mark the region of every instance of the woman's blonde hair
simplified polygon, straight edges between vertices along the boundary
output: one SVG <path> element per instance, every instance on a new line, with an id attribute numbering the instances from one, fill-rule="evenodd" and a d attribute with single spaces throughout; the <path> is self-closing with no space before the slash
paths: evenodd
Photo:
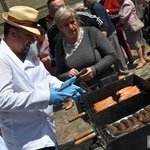
<path id="1" fill-rule="evenodd" d="M 60 28 L 64 23 L 65 25 L 66 20 L 70 17 L 71 17 L 75 18 L 78 24 L 79 24 L 79 19 L 77 14 L 75 10 L 72 8 L 68 6 L 63 6 L 61 7 L 56 11 L 55 16 L 54 16 L 57 27 L 60 29 Z"/>

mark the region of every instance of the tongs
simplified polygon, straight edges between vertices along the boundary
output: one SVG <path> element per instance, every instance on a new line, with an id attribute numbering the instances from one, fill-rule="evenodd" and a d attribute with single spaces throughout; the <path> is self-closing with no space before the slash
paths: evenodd
<path id="1" fill-rule="evenodd" d="M 76 79 L 74 81 L 63 85 L 58 89 L 56 90 L 59 92 L 65 89 L 71 85 L 72 84 L 73 84 L 77 83 L 80 79 L 80 75 L 82 75 L 86 73 L 87 72 L 86 68 L 85 68 L 81 70 L 77 76 L 76 74 Z"/>

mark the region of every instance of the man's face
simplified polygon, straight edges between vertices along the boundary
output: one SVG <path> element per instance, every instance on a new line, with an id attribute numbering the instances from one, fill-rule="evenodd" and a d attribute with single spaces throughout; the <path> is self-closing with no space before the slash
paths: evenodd
<path id="1" fill-rule="evenodd" d="M 30 46 L 31 44 L 35 42 L 35 35 L 32 33 L 26 30 L 19 28 L 20 29 L 16 30 L 16 36 L 15 45 L 15 49 L 14 49 L 16 54 L 25 54 L 29 52 Z"/>
<path id="2" fill-rule="evenodd" d="M 57 11 L 58 8 L 64 5 L 65 5 L 65 4 L 64 0 L 55 0 L 49 3 L 49 12 L 51 16 L 54 16 L 56 11 Z"/>

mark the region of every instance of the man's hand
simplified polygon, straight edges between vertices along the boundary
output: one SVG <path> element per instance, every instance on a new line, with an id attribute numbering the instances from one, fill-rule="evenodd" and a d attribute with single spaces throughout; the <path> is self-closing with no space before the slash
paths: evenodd
<path id="1" fill-rule="evenodd" d="M 77 78 L 77 76 L 73 76 L 73 77 L 65 81 L 62 85 L 63 86 L 69 85 L 67 87 L 62 90 L 63 91 L 67 93 L 70 93 L 72 95 L 71 98 L 76 101 L 78 101 L 84 93 L 85 95 L 86 93 L 86 91 L 80 87 L 73 84 L 76 80 Z"/>
<path id="2" fill-rule="evenodd" d="M 74 76 L 78 75 L 78 73 L 79 73 L 77 69 L 72 68 L 69 72 L 68 75 L 69 79 L 70 78 Z"/>
<path id="3" fill-rule="evenodd" d="M 73 96 L 69 93 L 67 93 L 63 91 L 58 92 L 57 89 L 58 88 L 50 88 L 50 100 L 49 104 L 52 105 L 58 105 L 62 104 L 62 103 L 67 101 L 67 98 Z"/>
<path id="4" fill-rule="evenodd" d="M 81 100 L 80 99 L 83 94 L 86 94 L 86 91 L 80 87 L 73 84 L 76 80 L 77 78 L 78 77 L 74 76 L 73 77 L 65 81 L 60 88 L 56 89 L 57 88 L 51 88 L 50 91 L 50 104 L 56 105 L 60 105 L 61 103 L 66 102 L 69 97 L 73 99 L 75 101 Z"/>
<path id="5" fill-rule="evenodd" d="M 94 77 L 94 75 L 92 70 L 89 66 L 87 69 L 86 67 L 86 73 L 82 75 L 80 75 L 80 80 L 83 81 L 89 81 L 93 79 Z"/>
<path id="6" fill-rule="evenodd" d="M 81 100 L 80 99 L 83 94 L 86 94 L 86 91 L 80 87 L 73 84 L 71 84 L 71 85 L 64 89 L 63 92 L 68 93 L 69 93 L 71 94 L 71 98 L 75 101 Z"/>

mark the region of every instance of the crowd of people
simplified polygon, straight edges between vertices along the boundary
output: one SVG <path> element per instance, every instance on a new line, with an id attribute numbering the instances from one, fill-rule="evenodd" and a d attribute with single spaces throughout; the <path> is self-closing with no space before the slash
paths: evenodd
<path id="1" fill-rule="evenodd" d="M 114 1 L 110 0 L 105 0 L 99 1 L 99 3 L 93 0 L 84 0 L 83 3 L 78 4 L 73 7 L 79 17 L 79 23 L 80 27 L 92 26 L 95 27 L 103 33 L 111 43 L 113 46 L 117 54 L 116 61 L 112 64 L 114 65 L 113 70 L 118 75 L 127 75 L 129 72 L 129 65 L 133 65 L 134 61 L 135 60 L 131 50 L 136 50 L 139 58 L 139 60 L 137 63 L 136 69 L 139 69 L 143 67 L 146 63 L 146 62 L 150 61 L 145 50 L 145 46 L 146 42 L 142 36 L 141 29 L 140 30 L 136 32 L 132 32 L 133 37 L 136 36 L 136 38 L 131 38 L 131 37 L 127 32 L 122 23 L 121 17 L 119 12 L 121 11 L 121 3 L 117 0 Z M 47 32 L 50 46 L 50 50 L 52 63 L 52 67 L 56 69 L 56 76 L 61 78 L 62 80 L 62 74 L 60 77 L 60 67 L 61 69 L 61 74 L 65 72 L 66 72 L 65 77 L 69 77 L 69 73 L 67 73 L 66 70 L 70 71 L 69 70 L 71 66 L 69 66 L 65 63 L 71 58 L 67 58 L 63 60 L 57 59 L 57 62 L 55 56 L 59 49 L 55 47 L 57 42 L 62 38 L 59 37 L 64 36 L 63 33 L 58 27 L 55 22 L 48 30 Z M 47 5 L 49 10 L 49 14 L 54 17 L 56 10 L 61 6 L 65 5 L 65 2 L 62 0 L 48 0 Z M 117 15 L 116 19 L 109 17 L 112 15 Z M 62 56 L 59 56 L 60 58 L 66 54 L 61 51 Z M 72 46 L 67 44 L 67 48 Z M 129 17 L 132 12 L 131 10 L 129 14 Z M 130 39 L 134 39 L 133 41 L 129 41 Z M 77 62 L 77 60 L 75 64 L 76 66 Z M 77 40 L 76 42 L 73 44 L 76 44 Z M 72 48 L 73 50 L 74 52 L 74 48 Z M 132 9 L 135 10 L 135 8 Z M 135 12 L 134 15 L 136 15 Z M 141 33 L 140 35 L 138 34 Z M 76 47 L 75 50 L 77 49 Z"/>
<path id="2" fill-rule="evenodd" d="M 146 42 L 142 33 L 142 27 L 136 31 L 131 30 L 132 23 L 139 19 L 143 22 L 143 15 L 138 15 L 138 5 L 142 6 L 142 12 L 143 14 L 144 5 L 150 1 L 146 1 L 136 0 L 102 0 L 98 1 L 90 0 L 85 0 L 81 3 L 72 7 L 65 4 L 65 0 L 48 0 L 47 3 L 49 14 L 45 16 L 45 20 L 47 29 L 38 24 L 38 18 L 39 12 L 33 8 L 25 6 L 15 6 L 10 8 L 8 12 L 1 14 L 5 21 L 4 26 L 4 37 L 1 41 L 0 48 L 0 95 L 1 99 L 0 110 L 0 126 L 3 139 L 0 136 L 0 146 L 5 150 L 29 150 L 33 149 L 40 150 L 57 150 L 59 149 L 55 135 L 55 122 L 53 116 L 53 107 L 64 103 L 68 103 L 66 110 L 72 108 L 75 102 L 79 101 L 82 95 L 87 94 L 82 83 L 93 90 L 103 87 L 99 84 L 102 79 L 114 75 L 127 75 L 129 72 L 129 65 L 134 64 L 134 57 L 131 50 L 136 50 L 139 58 L 136 69 L 140 69 L 150 60 L 145 49 Z M 85 70 L 81 75 L 79 72 Z"/>
<path id="3" fill-rule="evenodd" d="M 143 67 L 146 63 L 146 62 L 150 61 L 145 50 L 145 46 L 146 42 L 142 35 L 142 32 L 139 36 L 140 31 L 141 33 L 141 28 L 138 32 L 130 33 L 131 36 L 131 34 L 136 36 L 136 38 L 133 42 L 129 40 L 134 38 L 129 37 L 125 27 L 122 22 L 120 14 L 121 8 L 125 9 L 130 6 L 126 6 L 126 8 L 120 6 L 123 5 L 118 1 L 120 0 L 111 1 L 113 0 L 103 0 L 99 1 L 99 3 L 93 0 L 85 0 L 83 1 L 84 5 L 80 10 L 76 7 L 75 9 L 79 17 L 79 20 L 80 26 L 93 26 L 99 29 L 109 40 L 112 44 L 117 54 L 117 59 L 114 64 L 115 68 L 115 72 L 119 73 L 118 74 L 118 75 L 123 74 L 125 75 L 129 73 L 128 66 L 133 64 L 135 60 L 131 50 L 136 50 L 139 57 L 139 61 L 135 69 L 139 69 Z M 55 46 L 61 34 L 56 24 L 53 24 L 48 31 L 48 37 L 50 45 L 50 51 L 52 58 L 52 67 L 56 67 L 55 55 L 54 52 Z M 48 1 L 47 6 L 48 4 L 49 12 L 53 17 L 58 7 L 65 4 L 65 3 L 66 2 L 57 0 L 53 1 Z M 96 23 L 90 23 L 94 21 L 88 21 L 87 23 L 87 18 L 85 18 L 85 14 L 88 14 L 88 16 L 93 15 L 101 20 L 98 27 Z M 130 20 L 132 20 L 132 16 L 130 19 L 127 17 L 134 11 L 136 7 L 135 7 L 125 17 Z M 114 16 L 112 15 L 118 16 L 112 19 L 111 16 Z M 135 12 L 136 17 L 137 19 L 137 15 Z M 79 8 L 82 4 L 78 6 Z M 126 19 L 126 23 L 128 22 Z"/>

